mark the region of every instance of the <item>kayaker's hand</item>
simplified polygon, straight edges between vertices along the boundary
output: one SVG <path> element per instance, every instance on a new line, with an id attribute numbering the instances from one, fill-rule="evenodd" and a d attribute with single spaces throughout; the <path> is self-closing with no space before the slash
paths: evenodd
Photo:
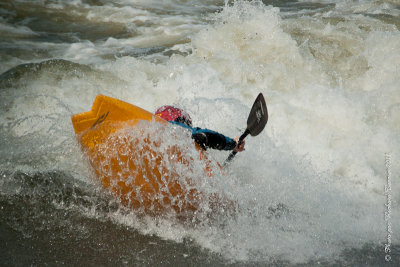
<path id="1" fill-rule="evenodd" d="M 240 136 L 237 136 L 235 139 L 236 143 L 236 147 L 232 150 L 235 152 L 241 152 L 245 150 L 244 145 L 245 147 L 245 140 L 242 141 L 240 145 L 238 145 L 239 140 Z"/>

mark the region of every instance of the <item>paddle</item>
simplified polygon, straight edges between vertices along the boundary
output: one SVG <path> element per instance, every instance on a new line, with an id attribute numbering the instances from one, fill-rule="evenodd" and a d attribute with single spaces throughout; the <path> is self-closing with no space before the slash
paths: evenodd
<path id="1" fill-rule="evenodd" d="M 238 141 L 239 145 L 243 142 L 244 138 L 249 134 L 252 136 L 256 136 L 264 129 L 266 124 L 268 120 L 268 112 L 265 100 L 261 92 L 256 99 L 251 109 L 247 122 L 247 127 L 243 134 L 240 137 Z M 225 165 L 229 163 L 235 156 L 237 152 L 232 151 L 229 155 L 224 164 Z"/>

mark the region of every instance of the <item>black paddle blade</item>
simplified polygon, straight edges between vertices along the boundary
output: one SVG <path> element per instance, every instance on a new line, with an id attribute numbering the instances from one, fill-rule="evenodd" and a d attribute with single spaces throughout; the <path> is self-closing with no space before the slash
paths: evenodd
<path id="1" fill-rule="evenodd" d="M 268 120 L 268 112 L 265 100 L 262 93 L 260 93 L 256 99 L 253 105 L 248 118 L 247 123 L 247 129 L 250 133 L 251 136 L 256 136 L 264 129 L 266 124 Z"/>

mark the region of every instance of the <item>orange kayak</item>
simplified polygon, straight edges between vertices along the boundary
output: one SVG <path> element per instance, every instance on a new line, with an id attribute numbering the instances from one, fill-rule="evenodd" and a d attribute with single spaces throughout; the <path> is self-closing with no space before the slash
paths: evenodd
<path id="1" fill-rule="evenodd" d="M 191 164 L 200 162 L 203 166 L 204 176 L 212 177 L 211 163 L 203 152 L 198 148 L 199 153 L 187 153 L 183 151 L 184 147 L 177 145 L 170 145 L 163 141 L 160 134 L 154 135 L 147 128 L 155 128 L 157 133 L 167 130 L 167 122 L 149 112 L 134 105 L 106 96 L 98 95 L 95 100 L 90 111 L 72 116 L 72 122 L 78 140 L 83 150 L 87 155 L 96 175 L 100 179 L 103 186 L 111 191 L 124 205 L 143 212 L 157 214 L 172 210 L 179 214 L 186 212 L 195 211 L 199 208 L 199 204 L 204 197 L 189 177 L 192 171 Z"/>

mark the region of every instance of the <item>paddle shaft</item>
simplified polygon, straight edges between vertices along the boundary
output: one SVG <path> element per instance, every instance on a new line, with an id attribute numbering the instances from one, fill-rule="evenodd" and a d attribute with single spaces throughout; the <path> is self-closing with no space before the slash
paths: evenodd
<path id="1" fill-rule="evenodd" d="M 244 139 L 247 135 L 256 136 L 261 133 L 265 126 L 268 120 L 268 112 L 264 97 L 261 92 L 257 97 L 252 107 L 249 115 L 247 121 L 247 126 L 245 131 L 240 137 L 238 141 L 237 148 L 241 145 Z M 232 151 L 224 163 L 224 167 L 234 158 L 237 153 L 236 151 Z"/>
<path id="2" fill-rule="evenodd" d="M 247 135 L 251 133 L 250 132 L 247 128 L 245 131 L 240 137 L 238 141 L 237 147 L 238 146 L 240 146 Z M 226 161 L 225 160 L 225 164 L 226 164 L 232 160 L 235 156 L 237 153 L 236 151 L 232 151 L 229 155 Z"/>

